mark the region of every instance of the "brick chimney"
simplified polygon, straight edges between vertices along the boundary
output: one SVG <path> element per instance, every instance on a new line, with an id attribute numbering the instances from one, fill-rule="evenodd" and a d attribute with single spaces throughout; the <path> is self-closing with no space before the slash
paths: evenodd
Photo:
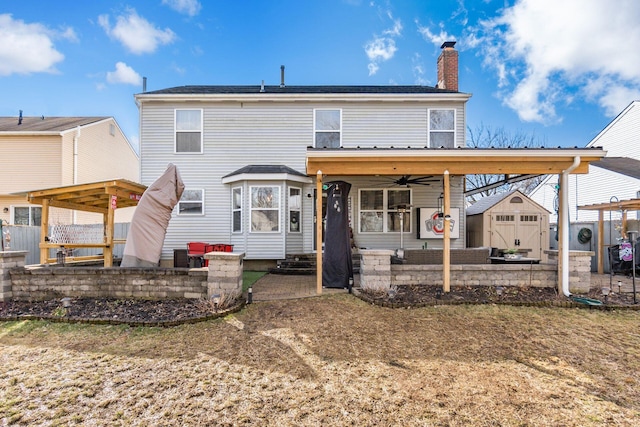
<path id="1" fill-rule="evenodd" d="M 438 81 L 436 87 L 441 89 L 445 89 L 454 91 L 458 91 L 458 51 L 454 50 L 455 41 L 446 41 L 441 46 L 442 51 L 437 61 L 437 77 Z"/>

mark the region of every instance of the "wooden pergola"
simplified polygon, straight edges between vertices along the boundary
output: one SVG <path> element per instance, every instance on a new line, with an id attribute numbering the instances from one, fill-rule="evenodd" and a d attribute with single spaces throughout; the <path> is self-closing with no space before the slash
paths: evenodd
<path id="1" fill-rule="evenodd" d="M 598 247 L 599 249 L 597 255 L 597 270 L 599 274 L 604 274 L 604 253 L 605 249 L 604 234 L 604 212 L 621 211 L 622 215 L 622 228 L 621 232 L 622 236 L 626 236 L 627 232 L 627 210 L 640 210 L 640 199 L 636 198 L 626 200 L 605 202 L 603 203 L 578 206 L 579 210 L 598 210 Z"/>
<path id="2" fill-rule="evenodd" d="M 451 175 L 484 174 L 518 175 L 531 174 L 556 174 L 560 175 L 559 255 L 558 282 L 564 292 L 568 293 L 569 280 L 568 269 L 563 267 L 569 263 L 568 232 L 569 228 L 568 211 L 568 174 L 588 174 L 589 163 L 601 159 L 606 153 L 600 146 L 589 148 L 488 148 L 484 149 L 470 148 L 405 148 L 371 148 L 307 149 L 306 164 L 307 175 L 316 177 L 316 216 L 322 218 L 322 182 L 328 176 L 364 176 L 385 175 L 389 176 L 406 175 L 443 175 L 443 209 L 445 224 L 450 220 L 450 188 L 449 179 Z M 443 241 L 443 292 L 450 292 L 450 227 L 445 226 Z M 316 251 L 318 272 L 317 277 L 317 293 L 322 294 L 322 221 L 317 221 L 316 230 Z"/>
<path id="3" fill-rule="evenodd" d="M 96 248 L 103 248 L 103 255 L 80 257 L 73 258 L 77 261 L 104 259 L 104 267 L 111 267 L 113 262 L 113 244 L 124 243 L 125 240 L 114 240 L 114 213 L 117 208 L 122 208 L 136 206 L 147 187 L 141 184 L 121 179 L 74 185 L 27 192 L 27 198 L 30 203 L 42 205 L 41 237 L 39 246 L 40 250 L 40 264 L 46 264 L 56 262 L 56 258 L 49 258 L 49 249 Z M 82 243 L 59 243 L 47 241 L 49 225 L 49 207 L 54 207 L 103 214 L 104 237 L 102 242 Z"/>

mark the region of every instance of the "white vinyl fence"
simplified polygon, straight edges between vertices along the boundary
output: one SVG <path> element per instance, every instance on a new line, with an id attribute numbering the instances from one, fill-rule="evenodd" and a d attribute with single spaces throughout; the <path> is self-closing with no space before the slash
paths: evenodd
<path id="1" fill-rule="evenodd" d="M 2 226 L 3 236 L 3 242 L 5 250 L 23 250 L 29 252 L 26 259 L 26 265 L 40 264 L 39 250 L 40 234 L 40 227 L 36 226 L 8 225 Z M 130 223 L 116 223 L 114 226 L 114 239 L 126 239 Z M 97 255 L 102 254 L 102 248 L 83 248 L 81 249 L 74 249 L 73 256 Z M 103 224 L 82 225 L 87 230 L 86 234 L 94 236 L 98 233 L 102 233 Z M 114 257 L 121 258 L 123 254 L 124 244 L 118 244 L 114 246 Z M 49 237 L 54 234 L 54 226 L 50 226 Z M 50 257 L 55 257 L 55 250 L 51 250 Z"/>

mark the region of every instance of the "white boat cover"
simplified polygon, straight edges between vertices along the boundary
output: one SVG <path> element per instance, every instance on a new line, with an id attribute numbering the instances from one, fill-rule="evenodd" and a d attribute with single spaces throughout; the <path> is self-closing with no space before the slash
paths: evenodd
<path id="1" fill-rule="evenodd" d="M 184 190 L 184 185 L 176 166 L 170 163 L 165 172 L 145 190 L 139 202 L 133 215 L 124 250 L 121 267 L 153 267 L 158 266 L 167 229 L 173 209 L 180 199 Z"/>

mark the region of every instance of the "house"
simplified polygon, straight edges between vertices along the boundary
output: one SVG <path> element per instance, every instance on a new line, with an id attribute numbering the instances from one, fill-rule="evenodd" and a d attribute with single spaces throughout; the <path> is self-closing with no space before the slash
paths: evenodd
<path id="1" fill-rule="evenodd" d="M 162 258 L 166 264 L 173 258 L 173 249 L 186 247 L 188 241 L 204 241 L 229 244 L 246 255 L 245 260 L 279 260 L 289 254 L 313 252 L 315 247 L 316 180 L 306 174 L 307 147 L 327 149 L 346 148 L 384 148 L 465 147 L 465 104 L 471 95 L 457 91 L 457 52 L 451 43 L 442 49 L 439 88 L 423 86 L 287 86 L 281 68 L 281 85 L 231 86 L 184 86 L 137 94 L 135 98 L 140 112 L 141 182 L 149 184 L 171 163 L 177 165 L 186 187 L 167 232 Z M 400 204 L 437 209 L 437 200 L 442 192 L 442 176 L 367 176 L 350 178 L 349 219 L 357 247 L 400 248 Z M 417 238 L 416 211 L 403 212 L 403 245 L 422 248 L 424 242 Z M 457 207 L 463 206 L 463 176 L 452 177 L 452 199 Z M 464 237 L 452 241 L 453 247 L 464 247 Z M 464 236 L 464 216 L 458 219 L 460 234 Z M 442 236 L 429 243 L 434 246 L 441 244 Z"/>
<path id="2" fill-rule="evenodd" d="M 540 259 L 546 259 L 544 251 L 549 249 L 549 227 L 548 222 L 549 212 L 543 207 L 533 201 L 520 191 L 516 189 L 508 192 L 497 193 L 481 199 L 466 209 L 467 229 L 467 243 L 469 247 L 492 247 L 500 249 L 518 249 L 525 250 L 528 257 Z"/>
<path id="3" fill-rule="evenodd" d="M 589 173 L 584 175 L 574 175 L 569 178 L 568 186 L 571 191 L 569 198 L 569 216 L 571 222 L 593 222 L 598 221 L 598 210 L 581 210 L 576 207 L 581 206 L 606 203 L 612 201 L 634 199 L 640 197 L 640 101 L 633 101 L 592 140 L 588 143 L 587 147 L 601 146 L 607 153 L 606 157 L 590 164 Z M 551 212 L 550 223 L 557 223 L 557 187 L 558 179 L 557 175 L 549 175 L 529 194 L 530 198 Z M 637 211 L 627 211 L 627 219 L 638 219 Z"/>
<path id="4" fill-rule="evenodd" d="M 140 116 L 141 182 L 147 185 L 161 175 L 169 163 L 177 165 L 186 188 L 170 221 L 161 257 L 161 265 L 171 265 L 174 251 L 184 249 L 189 241 L 233 245 L 234 252 L 243 252 L 247 264 L 273 263 L 289 254 L 316 253 L 318 268 L 322 268 L 322 248 L 325 191 L 333 182 L 348 181 L 350 191 L 347 199 L 348 219 L 355 247 L 367 249 L 443 248 L 443 272 L 449 271 L 449 248 L 465 248 L 464 178 L 467 173 L 492 173 L 507 174 L 586 173 L 589 163 L 605 155 L 600 149 L 465 149 L 466 103 L 472 95 L 458 91 L 458 55 L 453 42 L 444 42 L 438 62 L 438 86 L 287 86 L 282 67 L 280 85 L 230 86 L 183 86 L 135 94 Z M 443 281 L 446 291 L 450 280 L 445 273 Z M 319 293 L 322 288 L 322 276 L 317 274 Z M 561 279 L 568 285 L 568 276 Z"/>
<path id="5" fill-rule="evenodd" d="M 23 117 L 21 112 L 19 117 L 0 117 L 0 151 L 2 155 L 2 167 L 0 171 L 0 218 L 10 224 L 21 225 L 41 225 L 41 206 L 29 204 L 25 196 L 28 191 L 114 179 L 125 179 L 139 182 L 139 158 L 113 117 Z M 103 223 L 102 215 L 52 208 L 49 219 L 51 224 Z M 116 222 L 128 222 L 132 214 L 132 208 L 117 211 Z"/>

